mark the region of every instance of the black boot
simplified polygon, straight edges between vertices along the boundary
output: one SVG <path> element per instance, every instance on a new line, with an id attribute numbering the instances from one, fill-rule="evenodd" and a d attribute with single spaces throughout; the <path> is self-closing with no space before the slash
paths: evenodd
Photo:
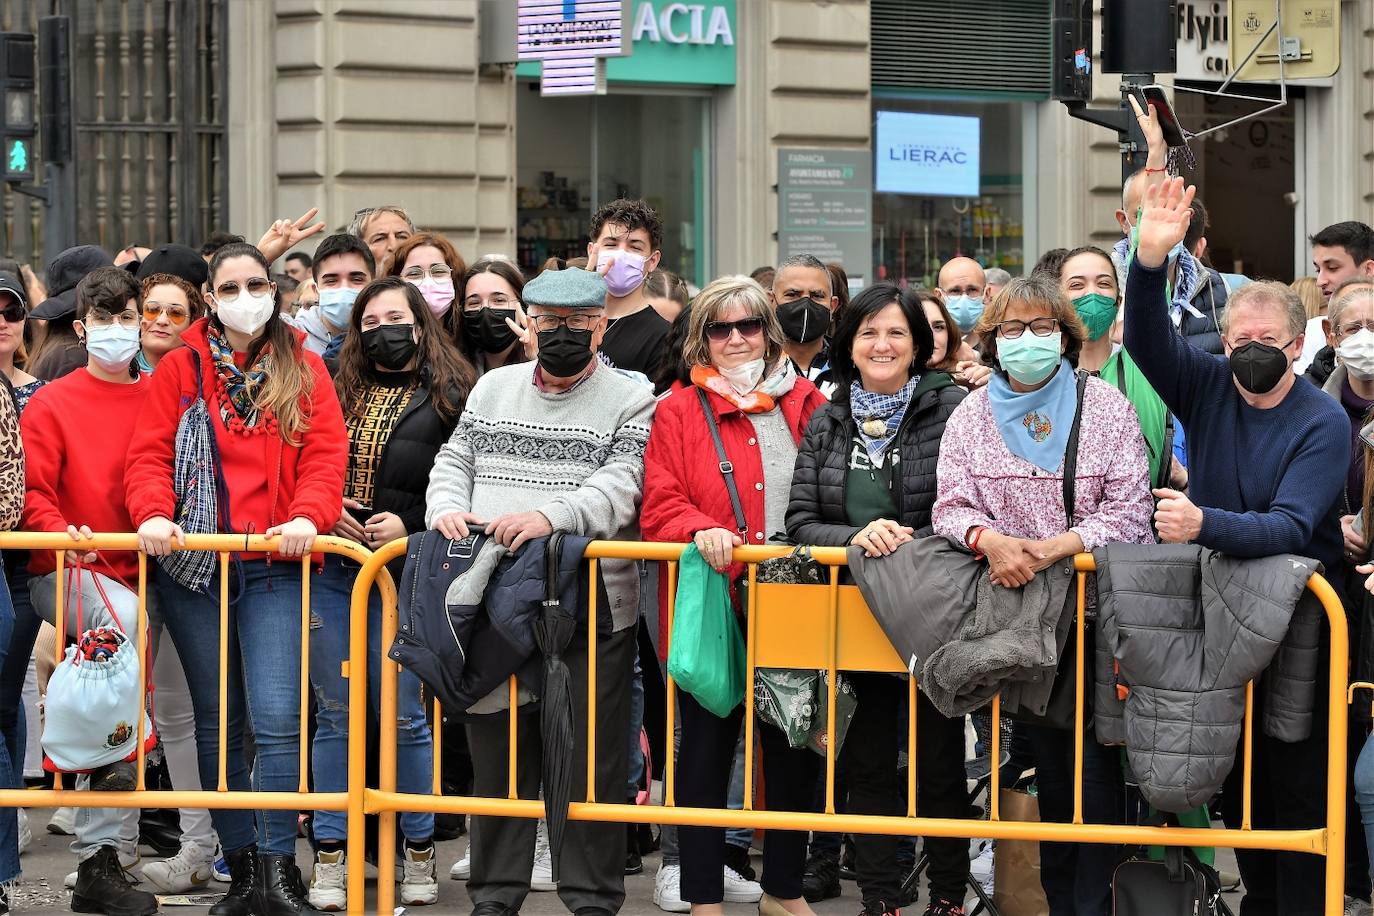
<path id="1" fill-rule="evenodd" d="M 294 856 L 261 854 L 258 858 L 260 865 L 258 881 L 252 909 L 253 916 L 325 916 L 322 912 L 309 905 L 306 888 L 296 865 Z"/>
<path id="2" fill-rule="evenodd" d="M 252 909 L 252 898 L 257 885 L 257 877 L 259 870 L 258 851 L 256 846 L 249 846 L 224 855 L 230 874 L 230 884 L 226 893 L 209 911 L 210 916 L 250 916 Z"/>
<path id="3" fill-rule="evenodd" d="M 840 896 L 841 890 L 840 886 L 838 857 L 827 853 L 813 853 L 806 863 L 803 878 L 803 896 L 810 904 Z"/>
<path id="4" fill-rule="evenodd" d="M 120 866 L 116 850 L 110 846 L 101 846 L 94 854 L 80 863 L 71 899 L 71 911 L 83 913 L 101 913 L 107 916 L 150 916 L 158 911 L 157 899 L 153 894 L 135 889 Z"/>

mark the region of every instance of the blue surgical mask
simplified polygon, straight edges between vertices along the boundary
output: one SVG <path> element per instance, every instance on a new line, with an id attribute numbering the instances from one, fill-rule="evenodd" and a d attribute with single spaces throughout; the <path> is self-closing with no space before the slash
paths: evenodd
<path id="1" fill-rule="evenodd" d="M 1061 361 L 1062 332 L 1057 331 L 1043 338 L 1026 329 L 1019 338 L 996 338 L 997 359 L 1001 367 L 1016 381 L 1025 385 L 1036 385 L 1048 378 Z"/>
<path id="2" fill-rule="evenodd" d="M 342 288 L 320 289 L 318 306 L 324 319 L 335 329 L 345 329 L 348 325 L 354 303 L 360 291 L 360 289 Z"/>
<path id="3" fill-rule="evenodd" d="M 1182 240 L 1171 248 L 1166 259 L 1171 262 L 1176 261 L 1185 249 L 1185 247 Z"/>
<path id="4" fill-rule="evenodd" d="M 138 328 L 126 328 L 115 324 L 103 327 L 86 327 L 85 346 L 90 357 L 106 372 L 116 373 L 126 370 L 139 349 L 140 333 Z"/>
<path id="5" fill-rule="evenodd" d="M 975 299 L 966 295 L 960 295 L 946 299 L 946 306 L 962 332 L 967 335 L 977 323 L 984 310 L 984 300 L 980 298 Z"/>

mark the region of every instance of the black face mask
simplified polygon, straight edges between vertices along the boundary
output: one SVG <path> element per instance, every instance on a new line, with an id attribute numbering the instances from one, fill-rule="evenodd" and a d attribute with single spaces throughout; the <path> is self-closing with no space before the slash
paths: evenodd
<path id="1" fill-rule="evenodd" d="M 499 354 L 516 342 L 516 336 L 506 323 L 506 317 L 516 315 L 514 311 L 501 309 L 483 308 L 475 312 L 464 312 L 462 324 L 464 336 L 471 345 L 487 354 Z"/>
<path id="2" fill-rule="evenodd" d="M 797 343 L 808 343 L 819 338 L 829 330 L 831 322 L 831 312 L 825 304 L 816 302 L 809 297 L 787 302 L 777 305 L 777 315 L 783 331 L 787 339 Z"/>
<path id="3" fill-rule="evenodd" d="M 1230 352 L 1229 363 L 1232 373 L 1243 388 L 1253 394 L 1262 395 L 1272 391 L 1290 369 L 1290 364 L 1282 348 L 1264 345 L 1255 339 Z"/>
<path id="4" fill-rule="evenodd" d="M 386 369 L 394 371 L 402 370 L 412 359 L 419 345 L 414 338 L 415 326 L 410 324 L 381 325 L 361 333 L 362 350 L 367 357 Z"/>
<path id="5" fill-rule="evenodd" d="M 552 331 L 538 331 L 538 363 L 547 374 L 559 378 L 571 378 L 580 374 L 587 366 L 593 357 L 591 343 L 593 334 L 592 330 L 577 331 L 561 325 Z"/>

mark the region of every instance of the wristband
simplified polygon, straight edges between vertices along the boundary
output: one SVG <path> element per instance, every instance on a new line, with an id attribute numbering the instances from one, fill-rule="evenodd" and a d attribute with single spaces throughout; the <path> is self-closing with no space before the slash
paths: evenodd
<path id="1" fill-rule="evenodd" d="M 968 540 L 967 545 L 974 554 L 976 558 L 981 559 L 984 555 L 978 551 L 977 547 L 982 535 L 987 528 L 980 526 L 975 529 L 973 534 Z"/>
<path id="2" fill-rule="evenodd" d="M 1146 167 L 1143 170 L 1145 174 L 1163 173 L 1167 173 L 1168 170 L 1167 167 L 1153 168 Z"/>

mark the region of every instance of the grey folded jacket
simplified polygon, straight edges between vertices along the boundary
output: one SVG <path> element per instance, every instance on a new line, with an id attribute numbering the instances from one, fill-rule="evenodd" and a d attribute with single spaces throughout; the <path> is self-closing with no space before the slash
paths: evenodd
<path id="1" fill-rule="evenodd" d="M 982 563 L 941 536 L 933 536 L 910 541 L 885 558 L 867 558 L 861 548 L 851 547 L 848 554 L 850 569 L 871 611 L 935 708 L 945 716 L 960 716 L 983 707 L 1001 691 L 1005 711 L 1044 714 L 1053 686 L 1055 673 L 1069 633 L 1074 598 L 1072 558 L 1045 570 L 1023 589 L 1008 589 L 991 585 Z"/>
<path id="2" fill-rule="evenodd" d="M 1246 682 L 1262 676 L 1279 689 L 1266 691 L 1265 732 L 1286 741 L 1310 729 L 1316 648 L 1305 644 L 1312 638 L 1312 611 L 1305 596 L 1307 579 L 1322 567 L 1314 560 L 1287 555 L 1256 559 L 1233 558 L 1195 545 L 1112 545 L 1096 550 L 1099 601 L 1099 650 L 1094 725 L 1102 743 L 1126 743 L 1131 769 L 1146 800 L 1161 810 L 1179 813 L 1209 802 L 1232 769 L 1243 726 Z M 1119 667 L 1119 680 L 1130 690 L 1123 705 L 1115 696 L 1113 658 Z"/>

